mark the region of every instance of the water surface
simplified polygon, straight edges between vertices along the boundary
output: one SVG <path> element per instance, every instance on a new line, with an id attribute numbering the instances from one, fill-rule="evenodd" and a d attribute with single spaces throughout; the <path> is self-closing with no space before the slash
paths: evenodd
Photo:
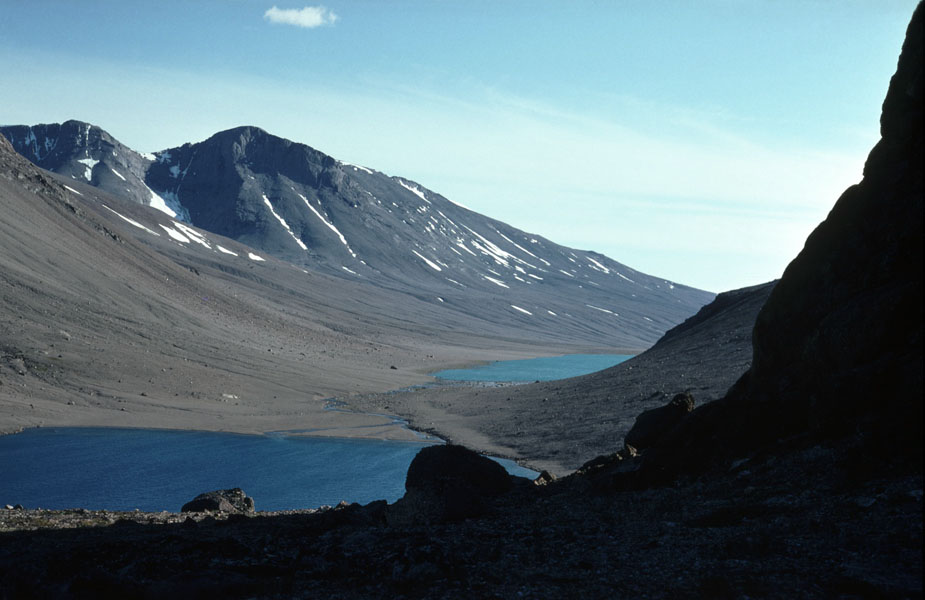
<path id="1" fill-rule="evenodd" d="M 486 365 L 465 369 L 451 369 L 439 371 L 431 374 L 439 379 L 461 381 L 514 382 L 548 381 L 584 375 L 605 369 L 628 360 L 634 355 L 600 354 L 574 354 L 570 355 L 517 360 L 497 361 Z"/>
<path id="2" fill-rule="evenodd" d="M 200 493 L 211 490 L 239 487 L 255 500 L 257 510 L 281 510 L 334 505 L 343 500 L 364 504 L 382 498 L 392 503 L 403 495 L 406 470 L 419 450 L 432 443 L 275 435 L 245 435 L 213 432 L 102 428 L 40 428 L 0 437 L 0 504 L 21 504 L 28 508 L 74 508 L 157 511 L 179 511 L 180 507 Z M 535 477 L 535 473 L 508 461 L 507 468 L 521 475 Z"/>

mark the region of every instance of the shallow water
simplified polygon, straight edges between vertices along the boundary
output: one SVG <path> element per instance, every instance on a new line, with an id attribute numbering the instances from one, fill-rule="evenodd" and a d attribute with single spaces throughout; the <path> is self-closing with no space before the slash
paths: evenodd
<path id="1" fill-rule="evenodd" d="M 257 510 L 282 510 L 334 505 L 343 500 L 364 504 L 382 498 L 392 503 L 403 495 L 405 475 L 413 457 L 430 442 L 412 442 L 274 435 L 246 435 L 214 432 L 100 428 L 40 428 L 0 437 L 0 504 L 21 504 L 27 508 L 75 508 L 156 511 L 179 511 L 181 506 L 202 492 L 239 486 L 255 500 Z M 508 461 L 505 467 L 522 476 L 536 475 Z"/>
<path id="2" fill-rule="evenodd" d="M 452 369 L 440 371 L 430 374 L 440 379 L 459 381 L 514 382 L 548 381 L 584 375 L 605 369 L 628 360 L 634 355 L 601 354 L 576 354 L 560 356 L 492 362 L 486 365 L 465 369 Z"/>

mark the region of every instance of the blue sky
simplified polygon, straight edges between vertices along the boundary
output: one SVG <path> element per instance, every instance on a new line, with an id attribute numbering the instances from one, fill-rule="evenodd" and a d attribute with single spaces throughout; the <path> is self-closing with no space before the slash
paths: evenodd
<path id="1" fill-rule="evenodd" d="M 248 124 L 311 146 L 345 161 L 407 177 L 468 207 L 569 246 L 599 251 L 636 269 L 716 292 L 777 278 L 846 186 L 859 181 L 865 157 L 877 139 L 880 108 L 915 2 L 911 0 L 702 0 L 698 1 L 332 0 L 322 5 L 244 0 L 190 0 L 179 2 L 0 0 L 0 124 L 29 124 L 77 119 L 93 122 L 138 151 L 152 151 L 204 139 L 221 129 Z"/>

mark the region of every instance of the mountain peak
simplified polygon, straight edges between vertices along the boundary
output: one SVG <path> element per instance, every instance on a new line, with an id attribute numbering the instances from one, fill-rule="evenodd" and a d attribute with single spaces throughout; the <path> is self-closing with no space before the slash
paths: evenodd
<path id="1" fill-rule="evenodd" d="M 202 142 L 188 143 L 145 157 L 113 142 L 98 143 L 90 125 L 67 128 L 88 133 L 85 143 L 65 144 L 60 163 L 41 166 L 150 206 L 208 231 L 225 236 L 301 267 L 413 294 L 438 310 L 475 316 L 499 328 L 514 322 L 548 336 L 581 339 L 599 347 L 643 348 L 713 297 L 709 294 L 647 275 L 596 253 L 567 248 L 464 208 L 415 182 L 341 162 L 306 145 L 275 136 L 256 126 L 241 126 L 218 132 Z M 40 135 L 40 143 L 62 143 Z M 29 147 L 17 149 L 31 159 Z"/>
<path id="2" fill-rule="evenodd" d="M 241 125 L 225 130 L 216 133 L 208 139 L 219 139 L 233 137 L 244 137 L 251 138 L 268 136 L 280 139 L 283 139 L 268 133 L 267 131 L 259 127 L 250 125 Z"/>

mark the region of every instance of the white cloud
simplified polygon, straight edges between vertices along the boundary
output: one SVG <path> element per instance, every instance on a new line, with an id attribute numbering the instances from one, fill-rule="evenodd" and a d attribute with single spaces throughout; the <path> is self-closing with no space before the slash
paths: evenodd
<path id="1" fill-rule="evenodd" d="M 333 12 L 323 6 L 309 6 L 299 9 L 281 9 L 274 5 L 264 13 L 264 18 L 272 23 L 291 25 L 306 28 L 313 28 L 332 25 L 338 20 L 338 16 Z"/>

